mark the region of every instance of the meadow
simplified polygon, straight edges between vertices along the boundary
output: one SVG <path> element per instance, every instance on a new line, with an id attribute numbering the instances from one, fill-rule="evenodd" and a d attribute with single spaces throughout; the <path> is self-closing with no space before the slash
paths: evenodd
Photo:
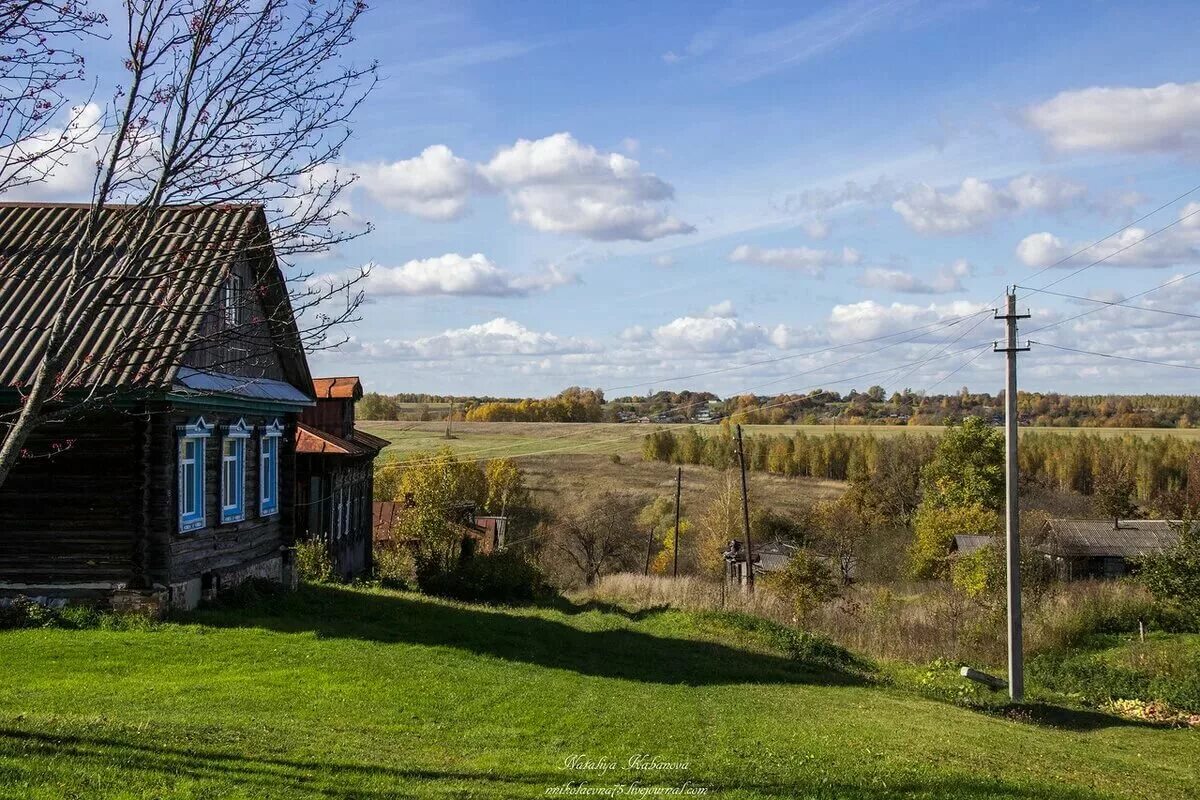
<path id="1" fill-rule="evenodd" d="M 452 426 L 453 438 L 445 439 L 446 422 L 360 421 L 357 425 L 363 430 L 391 441 L 392 445 L 385 449 L 383 457 L 400 458 L 412 453 L 448 447 L 461 455 L 482 458 L 564 454 L 575 455 L 634 455 L 639 453 L 641 438 L 658 429 L 681 431 L 693 426 L 702 435 L 717 435 L 721 430 L 720 425 L 585 423 L 456 422 Z M 810 436 L 841 434 L 886 437 L 907 434 L 939 434 L 945 429 L 940 426 L 838 425 L 749 425 L 742 428 L 747 435 L 763 434 L 770 435 L 803 433 Z M 1079 428 L 1040 427 L 1022 429 L 1022 433 L 1088 434 L 1109 437 L 1131 435 L 1141 437 L 1160 436 L 1200 441 L 1200 428 Z"/>
<path id="2" fill-rule="evenodd" d="M 729 798 L 1190 798 L 1200 793 L 1200 736 L 1195 731 L 1155 727 L 1089 711 L 1035 705 L 986 713 L 953 705 L 894 683 L 865 666 L 783 647 L 772 625 L 736 615 L 660 609 L 633 611 L 606 603 L 557 601 L 539 607 L 497 608 L 453 603 L 401 592 L 355 587 L 304 586 L 299 593 L 261 597 L 244 606 L 207 609 L 165 624 L 77 630 L 43 629 L 0 631 L 0 797 L 24 800 L 71 798 L 173 799 L 242 798 L 503 798 L 563 796 L 570 785 L 633 795 L 659 786 Z"/>

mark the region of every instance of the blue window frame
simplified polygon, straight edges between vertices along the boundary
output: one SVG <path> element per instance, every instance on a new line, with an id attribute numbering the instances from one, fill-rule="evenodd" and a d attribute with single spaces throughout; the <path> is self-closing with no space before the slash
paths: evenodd
<path id="1" fill-rule="evenodd" d="M 205 485 L 206 441 L 211 434 L 212 428 L 202 417 L 189 424 L 178 427 L 178 528 L 181 533 L 204 528 L 206 523 L 205 512 Z"/>
<path id="2" fill-rule="evenodd" d="M 221 523 L 237 522 L 245 519 L 245 477 L 246 443 L 253 431 L 253 427 L 246 424 L 244 419 L 239 419 L 236 424 L 223 427 L 221 458 Z"/>
<path id="3" fill-rule="evenodd" d="M 275 419 L 265 427 L 260 439 L 259 483 L 260 487 L 260 516 L 268 516 L 279 512 L 279 444 L 285 431 L 279 420 Z"/>

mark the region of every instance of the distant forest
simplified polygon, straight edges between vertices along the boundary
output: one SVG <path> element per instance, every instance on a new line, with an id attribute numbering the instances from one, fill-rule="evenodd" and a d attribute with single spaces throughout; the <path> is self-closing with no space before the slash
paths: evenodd
<path id="1" fill-rule="evenodd" d="M 406 393 L 391 395 L 368 392 L 358 404 L 358 417 L 367 420 L 446 420 L 452 413 L 455 420 L 471 421 L 556 422 L 715 422 L 728 417 L 745 424 L 914 425 L 946 425 L 972 416 L 997 421 L 1003 416 L 1003 394 L 975 393 L 965 387 L 953 394 L 926 394 L 907 390 L 888 395 L 880 385 L 844 393 L 821 389 L 802 395 L 739 395 L 723 399 L 710 392 L 662 391 L 646 396 L 625 396 L 607 401 L 602 390 L 571 387 L 550 398 L 507 398 Z M 1166 395 L 1079 395 L 1021 392 L 1017 401 L 1022 424 L 1043 427 L 1186 428 L 1200 426 L 1200 396 Z"/>

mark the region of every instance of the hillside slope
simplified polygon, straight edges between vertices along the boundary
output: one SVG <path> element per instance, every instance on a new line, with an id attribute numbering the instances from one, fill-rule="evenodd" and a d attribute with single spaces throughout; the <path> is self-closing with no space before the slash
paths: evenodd
<path id="1" fill-rule="evenodd" d="M 31 630 L 0 632 L 0 798 L 329 798 L 569 796 L 570 783 L 632 797 L 631 783 L 738 798 L 851 797 L 1185 798 L 1200 794 L 1200 735 L 1190 731 L 1148 728 L 1097 715 L 1064 714 L 1059 728 L 992 717 L 872 684 L 857 676 L 791 660 L 759 635 L 720 618 L 667 611 L 631 614 L 606 606 L 501 610 L 447 603 L 397 591 L 312 587 L 239 610 L 209 610 L 183 621 L 144 630 Z M 637 758 L 673 769 L 628 769 L 629 758 Z"/>

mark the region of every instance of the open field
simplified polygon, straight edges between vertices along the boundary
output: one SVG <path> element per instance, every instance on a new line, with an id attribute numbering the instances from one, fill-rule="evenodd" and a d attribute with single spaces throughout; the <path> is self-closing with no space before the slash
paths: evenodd
<path id="1" fill-rule="evenodd" d="M 456 422 L 453 426 L 454 439 L 445 440 L 445 422 L 360 421 L 359 428 L 394 442 L 384 452 L 384 457 L 402 457 L 413 452 L 434 450 L 447 446 L 464 457 L 484 458 L 563 454 L 633 455 L 639 453 L 641 438 L 658 429 L 682 430 L 692 426 L 703 435 L 715 435 L 722 429 L 717 425 L 651 425 L 604 423 L 564 423 Z M 801 432 L 813 436 L 834 434 L 889 436 L 927 433 L 938 435 L 945 429 L 938 426 L 916 426 L 750 425 L 743 429 L 748 434 L 792 434 Z M 1166 436 L 1200 440 L 1200 428 L 1023 428 L 1021 433 L 1091 434 L 1106 436 Z"/>
<path id="2" fill-rule="evenodd" d="M 383 453 L 378 464 L 416 452 L 431 451 L 448 446 L 463 458 L 518 458 L 536 502 L 549 509 L 559 505 L 557 498 L 569 497 L 573 503 L 611 490 L 646 498 L 674 493 L 675 465 L 640 459 L 641 439 L 656 428 L 621 424 L 523 423 L 454 423 L 454 439 L 444 439 L 445 423 L 365 422 L 357 423 L 363 430 L 394 442 Z M 837 497 L 845 488 L 839 481 L 778 476 L 755 472 L 750 479 L 754 498 L 783 512 L 818 500 Z M 706 466 L 685 465 L 682 497 L 685 508 L 701 508 L 721 475 L 720 471 Z M 612 454 L 620 457 L 620 463 L 612 462 Z"/>
<path id="3" fill-rule="evenodd" d="M 0 632 L 0 797 L 26 800 L 69 798 L 256 798 L 545 797 L 573 780 L 595 789 L 639 782 L 644 787 L 705 787 L 709 795 L 734 798 L 1191 798 L 1200 793 L 1200 733 L 1138 725 L 1093 712 L 1031 707 L 1012 719 L 975 712 L 877 683 L 869 674 L 790 657 L 758 629 L 729 616 L 656 610 L 634 613 L 599 604 L 503 609 L 448 603 L 396 591 L 307 586 L 298 594 L 264 600 L 243 610 L 211 610 L 145 630 L 27 630 Z M 630 770 L 628 760 L 641 754 L 674 769 Z"/>

